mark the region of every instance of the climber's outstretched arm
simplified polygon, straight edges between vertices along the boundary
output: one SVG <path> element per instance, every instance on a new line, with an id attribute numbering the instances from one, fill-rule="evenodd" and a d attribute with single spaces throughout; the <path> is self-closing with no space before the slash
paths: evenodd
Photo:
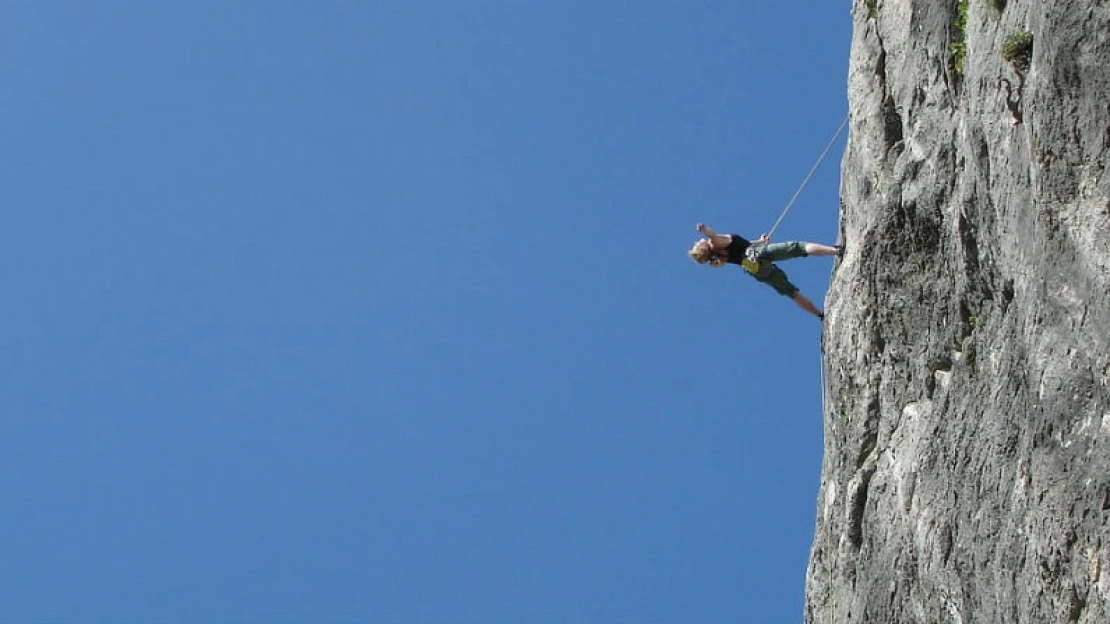
<path id="1" fill-rule="evenodd" d="M 710 240 L 714 248 L 723 249 L 728 247 L 732 240 L 731 235 L 722 235 L 717 233 L 711 228 L 700 222 L 697 226 L 697 230 L 704 235 Z"/>

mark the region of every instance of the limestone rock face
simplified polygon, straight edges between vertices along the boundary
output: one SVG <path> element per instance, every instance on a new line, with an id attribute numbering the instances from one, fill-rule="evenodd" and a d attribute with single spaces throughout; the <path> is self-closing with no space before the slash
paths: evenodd
<path id="1" fill-rule="evenodd" d="M 848 252 L 836 269 L 826 303 L 829 325 L 825 340 L 825 450 L 815 536 L 806 584 L 806 622 L 1110 623 L 1110 173 L 1110 0 L 969 0 L 965 25 L 960 26 L 958 0 L 856 0 L 849 78 L 850 136 L 843 164 L 841 234 Z M 1003 50 L 1019 32 L 1032 33 L 1032 53 L 1003 60 Z"/>

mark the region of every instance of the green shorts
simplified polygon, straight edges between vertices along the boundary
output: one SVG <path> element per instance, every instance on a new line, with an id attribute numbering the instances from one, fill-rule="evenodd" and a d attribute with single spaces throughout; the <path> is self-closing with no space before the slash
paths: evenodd
<path id="1" fill-rule="evenodd" d="M 800 290 L 790 282 L 784 272 L 772 263 L 775 261 L 807 256 L 804 242 L 795 242 L 770 243 L 763 246 L 759 251 L 760 266 L 758 271 L 752 275 L 758 280 L 769 285 L 780 294 L 791 298 Z"/>
<path id="2" fill-rule="evenodd" d="M 780 294 L 792 298 L 799 289 L 790 282 L 784 272 L 772 263 L 764 261 L 758 274 L 753 275 L 759 281 L 768 284 Z"/>
<path id="3" fill-rule="evenodd" d="M 758 256 L 760 260 L 765 260 L 778 261 L 807 256 L 804 243 L 800 241 L 793 242 L 771 243 L 756 248 L 759 250 Z"/>

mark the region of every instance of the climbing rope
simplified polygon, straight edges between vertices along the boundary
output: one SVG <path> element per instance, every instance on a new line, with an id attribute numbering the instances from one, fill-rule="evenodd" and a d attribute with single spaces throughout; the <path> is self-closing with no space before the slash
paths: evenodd
<path id="1" fill-rule="evenodd" d="M 833 136 L 823 150 L 817 160 L 788 203 L 778 219 L 767 234 L 768 238 L 772 236 L 803 190 L 815 172 L 821 164 L 834 143 L 845 127 L 850 117 L 846 116 Z"/>

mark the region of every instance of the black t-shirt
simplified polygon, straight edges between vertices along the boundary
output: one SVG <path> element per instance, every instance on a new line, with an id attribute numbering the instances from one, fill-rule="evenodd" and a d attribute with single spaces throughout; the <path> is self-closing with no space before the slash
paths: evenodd
<path id="1" fill-rule="evenodd" d="M 745 253 L 750 245 L 749 241 L 741 236 L 736 234 L 730 234 L 731 238 L 731 242 L 726 249 L 727 257 L 726 261 L 740 266 L 742 261 L 745 257 Z"/>

